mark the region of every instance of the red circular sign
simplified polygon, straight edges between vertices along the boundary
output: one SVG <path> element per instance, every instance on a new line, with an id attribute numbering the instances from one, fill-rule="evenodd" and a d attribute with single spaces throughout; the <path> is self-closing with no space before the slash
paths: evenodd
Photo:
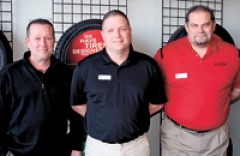
<path id="1" fill-rule="evenodd" d="M 75 65 L 80 61 L 86 57 L 94 53 L 98 52 L 104 48 L 104 43 L 101 34 L 101 30 L 90 30 L 81 34 L 77 37 L 76 37 L 72 43 L 71 43 L 66 55 L 66 63 L 69 65 Z"/>

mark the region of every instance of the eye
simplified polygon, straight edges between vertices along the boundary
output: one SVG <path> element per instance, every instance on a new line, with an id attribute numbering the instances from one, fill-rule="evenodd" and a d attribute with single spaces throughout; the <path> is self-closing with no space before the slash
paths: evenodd
<path id="1" fill-rule="evenodd" d="M 193 28 L 197 28 L 199 26 L 196 24 L 191 24 L 192 29 Z"/>
<path id="2" fill-rule="evenodd" d="M 113 32 L 113 29 L 110 29 L 106 32 L 111 33 Z"/>
<path id="3" fill-rule="evenodd" d="M 38 41 L 42 39 L 39 37 L 36 37 L 33 39 Z"/>
<path id="4" fill-rule="evenodd" d="M 53 40 L 53 37 L 51 36 L 47 36 L 46 39 L 49 40 Z"/>
<path id="5" fill-rule="evenodd" d="M 210 26 L 210 22 L 206 23 L 202 26 L 205 28 L 206 28 Z"/>

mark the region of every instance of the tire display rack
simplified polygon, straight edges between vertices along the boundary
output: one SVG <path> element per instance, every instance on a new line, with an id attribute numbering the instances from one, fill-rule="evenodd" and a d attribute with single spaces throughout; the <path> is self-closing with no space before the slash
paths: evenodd
<path id="1" fill-rule="evenodd" d="M 84 57 L 101 49 L 102 41 L 100 32 L 101 28 L 102 21 L 101 20 L 106 13 L 111 10 L 116 9 L 120 10 L 126 14 L 127 14 L 127 0 L 52 0 L 53 4 L 53 24 L 55 28 L 56 43 L 55 52 L 55 56 L 63 62 L 73 68 L 75 67 L 77 60 L 80 61 Z M 75 40 L 79 40 L 79 44 L 86 44 L 81 46 L 77 46 L 77 43 L 71 43 L 74 42 L 78 42 Z M 77 57 L 70 56 L 72 60 L 69 61 L 69 54 Z M 72 54 L 76 52 L 79 53 L 76 55 Z M 95 42 L 90 44 L 87 42 Z"/>
<path id="2" fill-rule="evenodd" d="M 84 20 L 91 19 L 102 19 L 105 13 L 113 9 L 118 9 L 122 11 L 127 14 L 127 0 L 52 0 L 53 5 L 53 22 L 55 29 L 56 37 L 56 41 L 57 43 L 60 37 L 61 37 L 63 33 L 73 25 L 78 23 Z"/>
<path id="3" fill-rule="evenodd" d="M 219 25 L 222 25 L 223 9 L 223 0 L 163 0 L 162 3 L 162 46 L 166 44 L 168 41 L 168 40 L 176 30 L 180 27 L 184 25 L 185 21 L 185 16 L 188 10 L 191 6 L 198 5 L 203 5 L 208 6 L 212 9 L 214 10 L 216 21 Z"/>
<path id="4" fill-rule="evenodd" d="M 75 68 L 76 64 L 84 58 L 88 56 L 101 50 L 102 50 L 103 46 L 103 41 L 101 35 L 102 20 L 100 19 L 87 19 L 75 24 L 65 31 L 58 42 L 55 49 L 55 56 L 62 62 L 66 64 L 73 69 Z"/>
<path id="5" fill-rule="evenodd" d="M 13 60 L 12 45 L 13 47 L 12 40 L 13 36 L 12 31 L 12 0 L 0 0 L 0 69 L 1 71 L 2 67 L 9 63 L 11 63 Z"/>

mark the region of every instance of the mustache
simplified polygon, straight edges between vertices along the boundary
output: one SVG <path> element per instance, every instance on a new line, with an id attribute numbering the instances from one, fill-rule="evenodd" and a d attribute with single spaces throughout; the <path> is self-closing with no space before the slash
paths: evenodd
<path id="1" fill-rule="evenodd" d="M 207 36 L 207 34 L 205 33 L 199 33 L 195 35 L 195 37 L 200 36 Z"/>

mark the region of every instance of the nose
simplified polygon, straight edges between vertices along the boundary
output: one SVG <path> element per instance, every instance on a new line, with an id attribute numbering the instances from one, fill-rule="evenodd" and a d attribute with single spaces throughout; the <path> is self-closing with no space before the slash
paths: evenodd
<path id="1" fill-rule="evenodd" d="M 44 46 L 45 46 L 47 41 L 45 40 L 47 39 L 43 38 L 41 40 L 41 45 Z"/>
<path id="2" fill-rule="evenodd" d="M 114 36 L 120 36 L 120 29 L 119 31 L 118 29 L 114 31 Z"/>
<path id="3" fill-rule="evenodd" d="M 203 26 L 199 26 L 198 30 L 199 32 L 203 32 L 204 31 L 204 27 Z"/>

